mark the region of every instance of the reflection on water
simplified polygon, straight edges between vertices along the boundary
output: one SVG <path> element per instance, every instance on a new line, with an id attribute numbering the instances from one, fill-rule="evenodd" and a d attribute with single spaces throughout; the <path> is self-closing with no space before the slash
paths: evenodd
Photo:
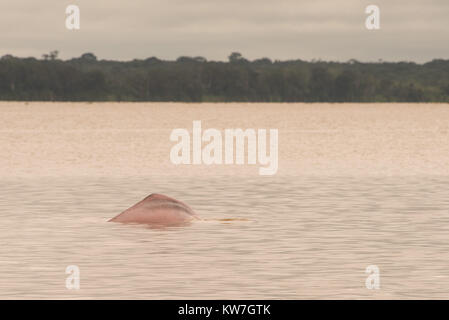
<path id="1" fill-rule="evenodd" d="M 137 178 L 90 178 L 2 179 L 0 186 L 0 298 L 154 298 L 161 299 L 192 298 L 416 298 L 447 298 L 449 291 L 449 241 L 449 177 L 440 176 L 390 177 L 261 177 L 185 178 L 148 176 Z M 187 227 L 156 229 L 105 222 L 152 192 L 164 193 L 186 202 L 204 219 Z M 365 267 L 376 264 L 380 268 L 381 290 L 365 289 Z M 81 290 L 67 290 L 65 269 L 68 265 L 78 265 L 81 272 Z"/>

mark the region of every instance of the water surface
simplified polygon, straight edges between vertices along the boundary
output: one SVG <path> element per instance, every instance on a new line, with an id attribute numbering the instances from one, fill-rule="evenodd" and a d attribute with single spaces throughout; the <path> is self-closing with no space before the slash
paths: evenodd
<path id="1" fill-rule="evenodd" d="M 0 161 L 0 298 L 131 298 L 178 299 L 223 298 L 229 299 L 374 298 L 447 298 L 449 291 L 449 238 L 448 105 L 259 105 L 111 104 L 34 104 L 0 103 L 1 120 L 0 145 L 3 151 Z M 173 128 L 190 126 L 192 120 L 202 120 L 208 127 L 279 128 L 279 173 L 271 177 L 260 177 L 256 166 L 174 166 L 169 161 L 169 133 Z M 108 223 L 109 219 L 153 192 L 163 193 L 188 203 L 204 220 L 185 227 L 159 229 Z M 81 269 L 81 290 L 67 290 L 65 268 L 75 264 Z M 380 290 L 367 290 L 365 268 L 376 264 L 380 270 Z"/>

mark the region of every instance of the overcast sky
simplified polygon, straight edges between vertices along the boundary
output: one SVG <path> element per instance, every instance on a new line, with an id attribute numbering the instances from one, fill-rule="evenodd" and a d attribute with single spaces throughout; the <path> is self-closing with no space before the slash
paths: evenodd
<path id="1" fill-rule="evenodd" d="M 379 0 L 375 1 L 357 0 L 122 0 L 0 0 L 0 55 L 9 54 L 24 57 L 32 56 L 36 57 L 55 49 L 60 51 L 60 57 L 64 59 L 80 56 L 84 52 L 93 52 L 101 59 L 129 60 L 154 56 L 164 59 L 175 59 L 181 55 L 203 56 L 210 60 L 225 60 L 231 51 L 241 52 L 248 59 L 267 57 L 274 59 L 314 59 L 346 61 L 352 58 L 363 61 L 397 60 L 424 62 L 437 58 L 449 59 L 449 0 Z M 372 31 L 365 29 L 365 7 L 371 4 L 379 5 L 381 12 L 381 30 Z M 65 7 L 70 4 L 78 5 L 81 12 L 81 30 L 70 31 L 65 28 Z"/>

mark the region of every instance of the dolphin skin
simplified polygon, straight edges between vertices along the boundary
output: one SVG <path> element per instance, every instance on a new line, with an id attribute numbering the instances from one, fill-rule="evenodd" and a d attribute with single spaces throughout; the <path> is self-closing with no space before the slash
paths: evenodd
<path id="1" fill-rule="evenodd" d="M 110 220 L 111 222 L 130 223 L 144 224 L 157 227 L 186 225 L 193 220 L 199 220 L 199 218 L 193 210 L 186 204 L 182 202 L 164 195 L 158 194 L 152 194 Z"/>

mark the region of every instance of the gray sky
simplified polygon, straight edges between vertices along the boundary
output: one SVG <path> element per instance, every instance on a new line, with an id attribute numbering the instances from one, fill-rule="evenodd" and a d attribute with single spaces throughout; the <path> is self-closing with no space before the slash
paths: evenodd
<path id="1" fill-rule="evenodd" d="M 424 62 L 437 58 L 449 59 L 449 0 L 278 0 L 58 0 L 0 0 L 0 56 L 8 53 L 22 57 L 33 56 L 38 57 L 54 49 L 59 50 L 62 59 L 76 57 L 86 52 L 93 52 L 101 59 L 127 60 L 155 56 L 165 59 L 175 59 L 182 55 L 194 56 L 201 55 L 210 60 L 225 60 L 231 51 L 239 51 L 248 59 L 267 57 L 274 59 L 314 59 L 346 61 L 352 58 L 363 61 L 397 60 Z M 71 32 L 65 28 L 65 7 L 70 4 L 79 5 L 81 12 L 81 30 Z M 372 31 L 365 29 L 365 7 L 370 4 L 379 5 L 381 12 L 381 30 Z"/>

